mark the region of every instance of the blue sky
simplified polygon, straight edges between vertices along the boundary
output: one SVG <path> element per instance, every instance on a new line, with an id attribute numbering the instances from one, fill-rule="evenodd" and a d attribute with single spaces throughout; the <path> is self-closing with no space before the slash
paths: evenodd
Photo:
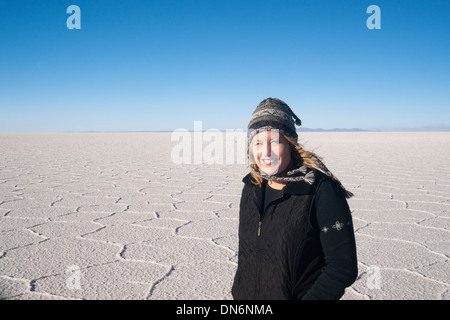
<path id="1" fill-rule="evenodd" d="M 113 1 L 53 0 L 32 1 L 0 0 L 0 132 L 56 132 L 173 130 L 178 128 L 193 129 L 194 120 L 202 120 L 203 129 L 246 129 L 251 114 L 259 102 L 267 97 L 277 97 L 288 103 L 307 128 L 404 128 L 439 123 L 450 124 L 450 2 L 445 0 L 401 1 L 361 0 L 329 1 L 201 0 Z M 366 8 L 373 3 L 381 8 L 381 30 L 368 30 Z M 69 30 L 66 25 L 68 5 L 77 4 L 81 10 L 81 30 Z"/>

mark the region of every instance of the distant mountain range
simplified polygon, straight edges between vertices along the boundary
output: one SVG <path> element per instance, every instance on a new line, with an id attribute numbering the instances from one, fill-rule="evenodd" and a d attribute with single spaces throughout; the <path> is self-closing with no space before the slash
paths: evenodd
<path id="1" fill-rule="evenodd" d="M 450 126 L 443 124 L 431 124 L 426 126 L 411 128 L 406 128 L 398 130 L 399 131 L 410 131 L 429 132 L 449 132 L 450 130 Z"/>
<path id="2" fill-rule="evenodd" d="M 374 128 L 370 129 L 352 128 L 340 128 L 326 129 L 318 128 L 314 129 L 310 128 L 303 128 L 299 131 L 306 132 L 450 132 L 450 126 L 443 124 L 432 124 L 419 127 L 414 127 L 398 128 L 394 127 Z"/>
<path id="3" fill-rule="evenodd" d="M 310 128 L 301 128 L 301 129 L 297 131 L 304 132 L 359 132 L 374 131 L 374 130 L 370 130 L 357 128 L 336 128 L 330 129 L 314 128 L 316 129 Z M 378 130 L 376 130 L 376 131 L 380 131 Z"/>
<path id="4" fill-rule="evenodd" d="M 413 127 L 399 128 L 393 127 L 373 128 L 369 129 L 353 128 L 335 128 L 331 129 L 315 128 L 301 128 L 297 131 L 302 132 L 450 132 L 450 126 L 443 124 L 432 124 L 419 127 Z M 172 132 L 175 130 L 137 130 L 135 131 L 84 131 L 84 133 L 110 133 L 119 132 L 123 133 L 128 132 L 128 133 L 137 132 Z M 193 132 L 193 130 L 188 130 L 189 132 Z M 227 130 L 219 130 L 224 132 Z"/>

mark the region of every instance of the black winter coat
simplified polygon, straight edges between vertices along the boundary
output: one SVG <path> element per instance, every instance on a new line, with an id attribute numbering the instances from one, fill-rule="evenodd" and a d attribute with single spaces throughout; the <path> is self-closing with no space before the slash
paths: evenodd
<path id="1" fill-rule="evenodd" d="M 310 184 L 304 181 L 289 181 L 282 190 L 281 197 L 273 200 L 263 213 L 264 193 L 267 181 L 263 179 L 262 188 L 250 182 L 251 175 L 247 174 L 242 180 L 245 184 L 242 193 L 240 205 L 238 266 L 232 288 L 233 299 L 338 299 L 344 294 L 344 290 L 355 281 L 358 273 L 357 266 L 356 249 L 352 219 L 343 189 L 336 182 L 317 170 L 313 170 L 315 177 L 314 183 Z"/>

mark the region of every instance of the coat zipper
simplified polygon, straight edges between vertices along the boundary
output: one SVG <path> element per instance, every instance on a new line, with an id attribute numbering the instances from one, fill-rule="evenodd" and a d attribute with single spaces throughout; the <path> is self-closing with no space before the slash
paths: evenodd
<path id="1" fill-rule="evenodd" d="M 261 269 L 260 252 L 260 246 L 261 238 L 260 240 L 262 220 L 261 222 L 261 219 L 258 223 L 258 231 L 257 236 L 258 234 L 257 243 L 257 256 L 256 275 L 256 279 L 254 297 L 253 299 L 258 300 L 260 296 L 260 285 L 261 279 L 260 281 L 261 276 L 260 274 L 261 272 L 260 267 Z"/>

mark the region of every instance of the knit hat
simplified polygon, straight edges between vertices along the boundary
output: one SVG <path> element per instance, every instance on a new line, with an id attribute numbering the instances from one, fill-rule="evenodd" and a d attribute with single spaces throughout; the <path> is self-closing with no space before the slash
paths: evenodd
<path id="1" fill-rule="evenodd" d="M 299 139 L 297 135 L 295 125 L 301 126 L 301 120 L 296 116 L 288 105 L 282 100 L 274 98 L 267 98 L 259 104 L 251 116 L 247 131 L 248 141 L 249 145 L 255 135 L 260 132 L 275 129 L 280 133 L 295 140 Z"/>

